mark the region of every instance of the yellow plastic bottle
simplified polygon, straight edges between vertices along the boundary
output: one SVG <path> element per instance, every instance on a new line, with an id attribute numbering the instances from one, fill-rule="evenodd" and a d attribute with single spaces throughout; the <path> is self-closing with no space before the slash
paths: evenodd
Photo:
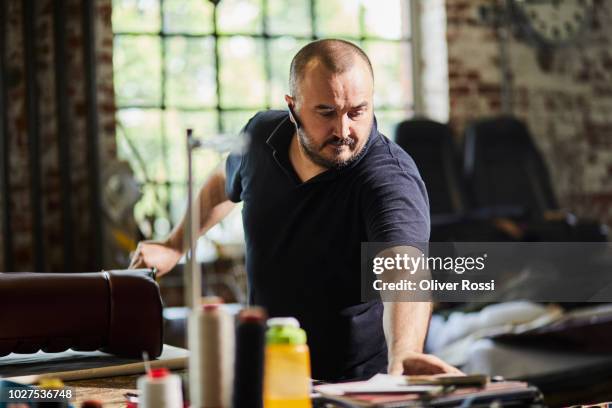
<path id="1" fill-rule="evenodd" d="M 310 362 L 309 351 L 306 341 L 306 332 L 300 328 L 298 321 L 294 318 L 273 318 L 268 320 L 269 328 L 266 334 L 265 369 L 264 374 L 264 408 L 311 408 L 310 391 Z"/>

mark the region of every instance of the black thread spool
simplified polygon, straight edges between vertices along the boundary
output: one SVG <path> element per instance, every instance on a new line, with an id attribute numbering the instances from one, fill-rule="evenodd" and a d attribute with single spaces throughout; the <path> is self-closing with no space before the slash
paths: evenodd
<path id="1" fill-rule="evenodd" d="M 236 332 L 236 352 L 232 404 L 233 408 L 263 408 L 263 403 L 264 350 L 265 350 L 266 315 L 262 308 L 248 308 L 240 312 Z"/>
<path id="2" fill-rule="evenodd" d="M 86 400 L 81 404 L 81 408 L 103 408 L 103 403 L 97 400 Z"/>

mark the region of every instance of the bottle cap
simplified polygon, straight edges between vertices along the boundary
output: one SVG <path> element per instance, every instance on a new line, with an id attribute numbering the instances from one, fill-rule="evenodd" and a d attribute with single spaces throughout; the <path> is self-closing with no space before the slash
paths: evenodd
<path id="1" fill-rule="evenodd" d="M 267 320 L 269 328 L 266 333 L 266 344 L 286 344 L 301 345 L 306 344 L 306 334 L 304 330 L 299 327 L 299 322 L 294 318 L 275 318 Z"/>
<path id="2" fill-rule="evenodd" d="M 292 317 L 274 317 L 276 318 L 271 318 L 267 320 L 267 324 L 269 328 L 276 326 L 287 326 L 291 327 L 300 328 L 300 326 L 299 322 L 296 318 Z"/>
<path id="3" fill-rule="evenodd" d="M 81 408 L 102 408 L 103 406 L 102 402 L 98 400 L 86 400 L 81 404 Z"/>
<path id="4" fill-rule="evenodd" d="M 149 377 L 154 379 L 167 377 L 169 374 L 169 370 L 166 368 L 153 368 L 149 373 Z"/>
<path id="5" fill-rule="evenodd" d="M 44 378 L 39 381 L 39 388 L 44 389 L 60 389 L 64 387 L 64 385 L 60 378 Z"/>
<path id="6" fill-rule="evenodd" d="M 215 303 L 212 303 L 208 304 L 203 304 L 202 306 L 202 310 L 205 311 L 215 311 L 219 309 L 220 308 L 220 304 Z"/>
<path id="7" fill-rule="evenodd" d="M 266 319 L 266 313 L 263 308 L 259 307 L 250 307 L 244 309 L 239 312 L 238 317 L 239 322 L 244 323 L 258 323 L 263 324 Z"/>

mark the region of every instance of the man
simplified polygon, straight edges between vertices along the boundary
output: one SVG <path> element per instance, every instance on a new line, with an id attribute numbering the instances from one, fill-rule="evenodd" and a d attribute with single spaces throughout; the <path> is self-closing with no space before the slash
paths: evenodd
<path id="1" fill-rule="evenodd" d="M 251 139 L 246 153 L 228 156 L 225 172 L 217 171 L 199 192 L 202 234 L 224 217 L 236 202 L 244 201 L 243 220 L 247 249 L 246 262 L 251 302 L 265 307 L 271 316 L 296 316 L 306 331 L 311 352 L 313 378 L 328 380 L 367 378 L 379 372 L 429 374 L 459 371 L 434 357 L 422 353 L 431 311 L 430 303 L 382 303 L 378 301 L 362 303 L 360 299 L 360 242 L 385 242 L 404 247 L 429 240 L 429 210 L 425 187 L 411 158 L 400 148 L 377 131 L 373 110 L 373 71 L 367 55 L 353 44 L 340 40 L 321 40 L 305 45 L 292 60 L 290 72 L 290 95 L 284 96 L 290 112 L 276 111 L 261 112 L 251 119 L 243 131 Z M 184 250 L 182 222 L 163 243 L 142 242 L 136 252 L 130 267 L 157 267 L 162 275 L 174 266 Z"/>

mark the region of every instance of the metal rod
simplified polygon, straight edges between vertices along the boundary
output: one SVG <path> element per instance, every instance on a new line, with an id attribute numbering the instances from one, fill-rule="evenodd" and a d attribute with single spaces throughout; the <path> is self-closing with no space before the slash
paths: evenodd
<path id="1" fill-rule="evenodd" d="M 187 217 L 185 225 L 186 236 L 188 244 L 188 250 L 186 256 L 186 268 L 185 273 L 188 284 L 186 288 L 187 292 L 187 300 L 188 304 L 192 310 L 199 310 L 201 301 L 202 289 L 202 281 L 201 272 L 198 266 L 196 252 L 199 229 L 199 209 L 200 211 L 199 199 L 194 204 L 193 187 L 193 170 L 192 166 L 193 162 L 192 158 L 194 150 L 200 146 L 199 141 L 193 137 L 193 129 L 187 129 L 186 134 L 186 142 L 188 163 L 187 168 L 187 191 L 188 195 L 187 212 Z"/>

